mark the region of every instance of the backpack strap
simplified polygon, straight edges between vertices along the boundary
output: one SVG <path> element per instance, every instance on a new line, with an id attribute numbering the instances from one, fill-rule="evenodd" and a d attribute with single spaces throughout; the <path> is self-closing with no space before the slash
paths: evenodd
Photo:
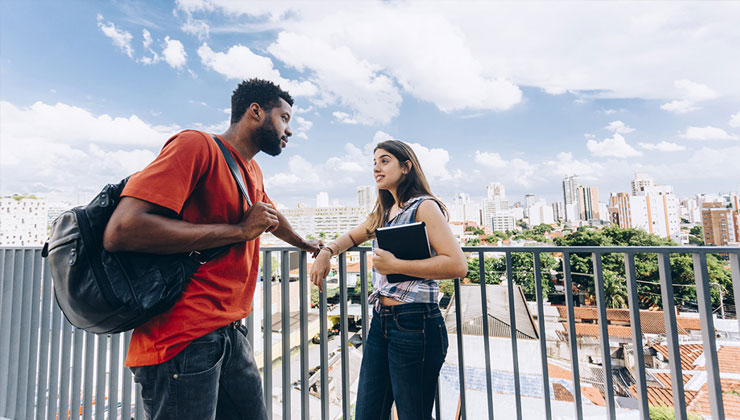
<path id="1" fill-rule="evenodd" d="M 211 135 L 221 151 L 229 167 L 231 173 L 239 188 L 241 194 L 246 200 L 248 208 L 252 205 L 240 170 L 232 154 L 218 137 L 214 135 Z M 202 264 L 204 264 L 230 248 L 234 244 L 229 244 L 223 246 L 201 251 L 192 251 L 187 255 Z"/>

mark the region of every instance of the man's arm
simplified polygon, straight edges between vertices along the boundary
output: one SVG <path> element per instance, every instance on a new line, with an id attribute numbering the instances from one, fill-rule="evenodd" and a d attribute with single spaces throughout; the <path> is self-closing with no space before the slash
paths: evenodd
<path id="1" fill-rule="evenodd" d="M 276 210 L 278 221 L 278 226 L 273 232 L 272 230 L 273 235 L 289 244 L 301 249 L 315 254 L 319 251 L 321 242 L 316 240 L 306 240 L 295 232 L 288 221 L 280 212 Z"/>
<path id="2" fill-rule="evenodd" d="M 233 243 L 253 240 L 265 231 L 276 228 L 278 221 L 277 211 L 270 205 L 260 202 L 256 203 L 247 210 L 239 224 L 195 224 L 172 218 L 174 212 L 163 207 L 132 197 L 124 197 L 116 208 L 104 231 L 103 244 L 105 249 L 111 252 L 126 251 L 146 252 L 157 254 L 169 254 L 209 249 Z"/>

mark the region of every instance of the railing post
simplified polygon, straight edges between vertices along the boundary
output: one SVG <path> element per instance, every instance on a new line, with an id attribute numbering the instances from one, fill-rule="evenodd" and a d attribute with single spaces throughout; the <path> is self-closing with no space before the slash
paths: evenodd
<path id="1" fill-rule="evenodd" d="M 361 292 L 360 300 L 361 310 L 361 323 L 362 345 L 363 355 L 367 338 L 367 334 L 370 323 L 369 320 L 368 300 L 367 277 L 367 251 L 360 251 L 360 270 Z"/>
<path id="2" fill-rule="evenodd" d="M 271 294 L 272 284 L 272 262 L 271 260 L 272 256 L 270 251 L 263 251 L 263 280 L 262 284 L 263 304 L 263 375 L 264 399 L 267 418 L 272 420 L 272 336 L 272 298 Z"/>
<path id="3" fill-rule="evenodd" d="M 687 420 L 687 415 L 683 384 L 683 379 L 677 328 L 676 314 L 670 262 L 670 256 L 666 253 L 659 253 L 658 259 L 661 293 L 664 313 L 666 333 L 666 338 L 669 354 L 669 363 L 671 370 L 671 377 L 673 394 L 674 410 L 675 416 L 677 420 Z"/>
<path id="4" fill-rule="evenodd" d="M 540 261 L 540 253 L 534 250 L 533 256 L 534 282 L 535 280 L 538 317 L 539 339 L 543 381 L 543 393 L 545 408 L 546 419 L 550 420 L 552 417 L 550 395 L 549 370 L 548 365 L 546 334 L 544 315 L 544 301 L 542 286 L 541 266 Z"/>
<path id="5" fill-rule="evenodd" d="M 307 254 L 304 250 L 299 253 L 299 282 L 300 296 L 299 300 L 300 304 L 300 355 L 301 389 L 301 420 L 309 417 L 309 383 L 308 367 L 309 363 L 308 340 L 308 294 L 310 290 L 307 275 Z"/>
<path id="6" fill-rule="evenodd" d="M 708 392 L 711 404 L 712 419 L 724 419 L 724 411 L 719 371 L 717 351 L 714 332 L 713 317 L 713 310 L 709 286 L 706 253 L 693 253 L 693 263 L 695 277 L 697 288 L 697 299 L 699 308 L 704 355 L 706 363 L 707 381 Z"/>
<path id="7" fill-rule="evenodd" d="M 281 357 L 282 375 L 282 419 L 286 420 L 290 420 L 291 416 L 291 392 L 290 369 L 290 256 L 288 251 L 282 251 L 281 256 L 281 273 L 280 277 L 281 287 L 281 335 L 282 353 Z"/>
<path id="8" fill-rule="evenodd" d="M 1 254 L 3 262 L 2 277 L 0 284 L 1 291 L 0 312 L 0 372 L 4 372 L 0 377 L 0 415 L 7 416 L 11 415 L 7 411 L 7 405 L 10 384 L 9 379 L 11 336 L 11 322 L 13 301 L 14 279 L 14 271 L 15 267 L 14 260 L 15 250 L 7 250 L 3 249 Z"/>
<path id="9" fill-rule="evenodd" d="M 594 279 L 596 295 L 598 316 L 599 334 L 603 369 L 605 384 L 605 394 L 607 413 L 607 417 L 612 420 L 616 419 L 614 398 L 613 379 L 611 369 L 611 361 L 610 344 L 608 332 L 608 322 L 606 314 L 606 304 L 604 294 L 604 280 L 602 268 L 602 257 L 600 253 L 593 253 L 592 256 L 594 268 Z"/>
<path id="10" fill-rule="evenodd" d="M 488 322 L 487 289 L 485 278 L 485 267 L 484 254 L 483 250 L 478 252 L 479 262 L 479 277 L 481 289 L 482 321 L 483 332 L 484 352 L 486 371 L 487 398 L 488 408 L 488 416 L 489 420 L 493 420 L 494 416 L 493 403 L 493 389 L 491 375 L 490 346 L 489 327 Z"/>
<path id="11" fill-rule="evenodd" d="M 649 420 L 649 409 L 646 383 L 644 357 L 641 326 L 639 300 L 637 289 L 635 265 L 633 253 L 625 253 L 624 256 L 628 295 L 631 331 L 634 350 L 634 374 L 636 382 L 640 415 L 642 420 Z"/>
<path id="12" fill-rule="evenodd" d="M 327 313 L 327 283 L 326 278 L 322 279 L 323 287 L 323 291 L 319 292 L 320 343 L 320 361 L 321 399 L 321 420 L 327 420 L 330 414 L 329 407 L 329 403 L 328 352 Z"/>
<path id="13" fill-rule="evenodd" d="M 506 252 L 506 259 L 507 291 L 509 308 L 510 326 L 511 345 L 512 351 L 513 375 L 515 395 L 516 415 L 517 420 L 522 420 L 521 388 L 519 370 L 517 331 L 516 309 L 515 304 L 513 282 L 513 265 L 511 252 Z"/>
<path id="14" fill-rule="evenodd" d="M 465 369 L 463 349 L 462 309 L 460 286 L 460 279 L 456 278 L 454 281 L 455 305 L 456 330 L 458 361 L 458 368 L 460 391 L 460 407 L 461 419 L 464 420 L 467 418 L 466 412 L 465 373 Z"/>
<path id="15" fill-rule="evenodd" d="M 570 261 L 570 253 L 564 251 L 562 255 L 563 260 L 564 278 L 568 328 L 569 343 L 571 355 L 571 366 L 573 379 L 574 397 L 574 403 L 577 420 L 583 420 L 582 395 L 581 397 L 580 380 L 579 365 L 577 345 L 577 337 L 575 329 L 574 310 L 574 304 L 572 290 L 572 283 Z"/>
<path id="16" fill-rule="evenodd" d="M 740 303 L 740 251 L 735 253 L 730 253 L 729 255 L 731 270 L 731 275 L 734 293 L 734 297 L 736 316 L 738 322 L 739 332 L 740 330 L 740 313 L 737 308 Z"/>
<path id="17" fill-rule="evenodd" d="M 347 291 L 346 253 L 343 253 L 338 256 L 339 280 L 339 297 L 340 319 L 340 335 L 341 367 L 342 389 L 342 407 L 343 419 L 350 419 L 349 372 L 349 358 L 347 341 L 348 341 Z"/>

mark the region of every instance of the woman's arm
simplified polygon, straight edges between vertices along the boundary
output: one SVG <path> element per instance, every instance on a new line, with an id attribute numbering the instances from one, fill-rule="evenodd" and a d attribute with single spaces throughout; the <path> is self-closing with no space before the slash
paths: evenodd
<path id="1" fill-rule="evenodd" d="M 419 206 L 416 217 L 416 221 L 422 221 L 426 224 L 429 241 L 437 255 L 430 258 L 419 260 L 399 260 L 388 251 L 376 249 L 373 261 L 375 269 L 382 274 L 398 273 L 428 279 L 438 280 L 464 277 L 468 272 L 467 262 L 460 246 L 455 239 L 440 208 L 434 200 L 425 200 Z"/>
<path id="2" fill-rule="evenodd" d="M 328 274 L 330 270 L 330 259 L 333 255 L 337 255 L 353 247 L 361 244 L 369 239 L 366 227 L 368 221 L 366 221 L 344 234 L 339 236 L 336 240 L 323 247 L 319 252 L 312 265 L 310 275 L 311 282 L 318 286 L 320 291 L 323 290 L 323 280 Z"/>

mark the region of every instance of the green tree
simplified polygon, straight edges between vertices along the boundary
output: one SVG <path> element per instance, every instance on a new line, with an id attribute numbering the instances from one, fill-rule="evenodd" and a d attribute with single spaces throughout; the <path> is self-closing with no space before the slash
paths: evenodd
<path id="1" fill-rule="evenodd" d="M 465 246 L 478 246 L 481 244 L 481 240 L 478 238 L 472 238 L 467 240 L 466 241 Z"/>

